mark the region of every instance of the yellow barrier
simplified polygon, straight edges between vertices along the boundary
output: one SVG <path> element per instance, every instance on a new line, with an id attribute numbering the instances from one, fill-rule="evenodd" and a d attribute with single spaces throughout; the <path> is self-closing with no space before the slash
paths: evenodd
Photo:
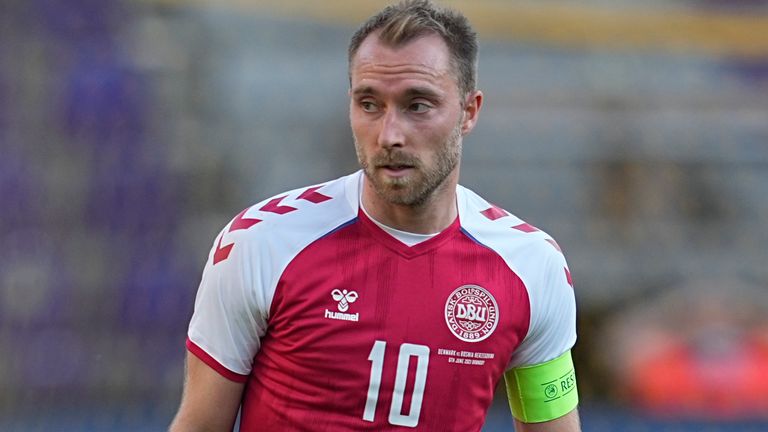
<path id="1" fill-rule="evenodd" d="M 605 50 L 647 50 L 758 58 L 768 58 L 768 13 L 756 15 L 674 8 L 600 7 L 569 3 L 498 0 L 454 0 L 441 3 L 460 9 L 468 16 L 484 39 L 513 40 L 564 47 Z M 149 2 L 176 5 L 206 6 L 244 9 L 276 16 L 310 19 L 336 25 L 356 25 L 389 2 L 377 0 L 332 0 L 314 1 L 276 0 L 143 0 Z"/>

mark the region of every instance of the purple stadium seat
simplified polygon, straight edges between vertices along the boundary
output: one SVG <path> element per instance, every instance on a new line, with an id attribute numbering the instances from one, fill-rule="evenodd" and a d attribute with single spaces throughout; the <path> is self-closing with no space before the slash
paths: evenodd
<path id="1" fill-rule="evenodd" d="M 120 297 L 119 324 L 122 328 L 136 330 L 144 332 L 149 329 L 166 334 L 183 334 L 191 313 L 199 272 L 192 270 L 188 257 L 180 254 L 174 247 L 174 234 L 170 233 L 164 236 L 146 236 L 133 243 L 129 265 L 120 288 Z"/>
<path id="2" fill-rule="evenodd" d="M 41 188 L 38 179 L 33 177 L 31 165 L 21 157 L 8 148 L 4 148 L 2 135 L 0 135 L 0 179 L 0 209 L 2 209 L 2 217 L 0 217 L 0 237 L 14 230 L 38 225 L 41 215 Z"/>
<path id="3" fill-rule="evenodd" d="M 115 0 L 34 0 L 31 5 L 36 18 L 40 21 L 53 38 L 60 42 L 67 43 L 81 43 L 85 40 L 94 41 L 101 39 L 102 43 L 111 43 L 114 33 L 113 31 L 120 18 L 121 1 Z"/>

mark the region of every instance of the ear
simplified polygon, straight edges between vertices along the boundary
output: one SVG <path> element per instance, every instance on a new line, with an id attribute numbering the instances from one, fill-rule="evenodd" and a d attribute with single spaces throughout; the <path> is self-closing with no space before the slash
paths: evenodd
<path id="1" fill-rule="evenodd" d="M 463 117 L 461 127 L 462 136 L 465 136 L 470 133 L 477 123 L 483 100 L 483 92 L 476 90 L 468 94 L 465 103 L 462 115 Z"/>

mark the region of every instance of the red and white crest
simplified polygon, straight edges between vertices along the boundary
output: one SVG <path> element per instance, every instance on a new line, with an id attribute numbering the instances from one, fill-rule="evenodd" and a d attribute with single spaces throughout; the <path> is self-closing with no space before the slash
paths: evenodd
<path id="1" fill-rule="evenodd" d="M 498 321 L 498 306 L 496 300 L 485 288 L 475 285 L 465 285 L 454 290 L 448 298 L 445 307 L 445 319 L 449 329 L 456 337 L 465 342 L 479 342 L 489 337 L 496 328 Z"/>

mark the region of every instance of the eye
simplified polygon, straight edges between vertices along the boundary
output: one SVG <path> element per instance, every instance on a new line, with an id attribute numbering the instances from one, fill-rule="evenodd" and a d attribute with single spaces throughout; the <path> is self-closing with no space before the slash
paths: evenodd
<path id="1" fill-rule="evenodd" d="M 415 113 L 419 114 L 421 113 L 425 113 L 431 109 L 432 107 L 431 105 L 421 102 L 415 102 L 410 105 L 408 109 L 412 112 Z"/>
<path id="2" fill-rule="evenodd" d="M 370 113 L 374 113 L 378 111 L 378 107 L 377 106 L 374 102 L 369 101 L 365 100 L 367 101 L 363 101 L 359 102 L 359 105 L 364 112 Z"/>

